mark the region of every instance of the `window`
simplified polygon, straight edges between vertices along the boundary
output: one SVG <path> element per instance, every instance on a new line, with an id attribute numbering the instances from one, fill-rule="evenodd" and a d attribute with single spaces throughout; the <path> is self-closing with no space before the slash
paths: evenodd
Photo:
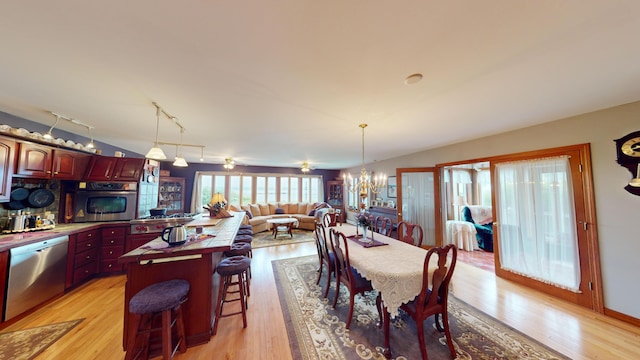
<path id="1" fill-rule="evenodd" d="M 305 176 L 285 174 L 252 174 L 234 175 L 218 172 L 196 172 L 194 188 L 193 199 L 200 199 L 199 203 L 193 200 L 191 207 L 191 212 L 200 212 L 203 206 L 208 204 L 213 194 L 219 192 L 225 196 L 229 204 L 240 205 L 252 203 L 299 202 L 314 202 L 323 201 L 324 197 L 322 176 L 313 175 Z"/>

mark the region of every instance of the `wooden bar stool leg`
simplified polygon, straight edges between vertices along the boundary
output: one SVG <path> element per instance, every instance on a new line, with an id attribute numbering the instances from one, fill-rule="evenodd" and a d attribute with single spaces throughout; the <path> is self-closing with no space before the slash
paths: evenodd
<path id="1" fill-rule="evenodd" d="M 219 286 L 218 297 L 218 299 L 216 307 L 216 317 L 214 321 L 213 335 L 216 335 L 219 320 L 222 314 L 222 304 L 224 300 L 224 294 L 226 294 L 226 290 L 227 284 L 228 283 L 227 276 L 222 276 L 220 277 L 221 283 Z"/>
<path id="2" fill-rule="evenodd" d="M 179 338 L 179 343 L 178 348 L 181 353 L 185 353 L 187 349 L 186 342 L 186 335 L 185 328 L 183 320 L 183 315 L 182 308 L 180 305 L 177 310 L 176 316 L 178 336 Z"/>
<path id="3" fill-rule="evenodd" d="M 163 359 L 167 360 L 171 359 L 172 353 L 172 348 L 171 325 L 171 315 L 172 309 L 168 309 L 163 311 L 162 312 L 162 349 Z"/>
<path id="4" fill-rule="evenodd" d="M 134 316 L 134 325 L 128 333 L 127 340 L 127 346 L 125 360 L 131 360 L 135 358 L 136 352 L 136 341 L 138 337 L 138 328 L 140 327 L 140 323 L 142 319 L 142 315 L 136 314 Z"/>

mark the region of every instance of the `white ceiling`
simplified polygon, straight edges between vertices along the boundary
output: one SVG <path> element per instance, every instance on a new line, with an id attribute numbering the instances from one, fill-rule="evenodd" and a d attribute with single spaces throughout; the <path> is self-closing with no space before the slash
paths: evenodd
<path id="1" fill-rule="evenodd" d="M 151 147 L 155 134 L 156 112 L 152 102 L 157 102 L 186 127 L 183 143 L 205 145 L 205 162 L 221 163 L 225 157 L 234 157 L 240 164 L 296 167 L 306 160 L 314 168 L 337 169 L 359 165 L 361 158 L 361 130 L 357 125 L 365 121 L 366 163 L 640 100 L 640 0 L 538 0 L 534 1 L 490 0 L 445 1 L 425 0 L 395 1 L 371 0 L 169 1 L 165 0 L 107 1 L 11 1 L 2 2 L 0 29 L 0 111 L 49 125 L 55 121 L 52 111 L 92 125 L 97 140 L 143 154 Z M 179 142 L 179 128 L 162 116 L 159 141 Z M 199 161 L 200 148 L 185 147 L 183 151 L 188 161 Z M 86 134 L 86 129 L 64 121 L 59 127 L 76 134 Z M 404 79 L 412 73 L 424 73 L 422 82 L 405 86 Z M 173 158 L 175 147 L 164 146 L 165 152 Z"/>

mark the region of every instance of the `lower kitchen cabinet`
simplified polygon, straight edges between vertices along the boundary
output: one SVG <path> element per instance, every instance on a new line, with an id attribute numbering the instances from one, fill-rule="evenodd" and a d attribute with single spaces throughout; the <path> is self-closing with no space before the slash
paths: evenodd
<path id="1" fill-rule="evenodd" d="M 127 236 L 126 247 L 126 253 L 137 248 L 159 237 L 161 235 L 158 233 L 145 233 L 141 234 L 130 234 Z"/>
<path id="2" fill-rule="evenodd" d="M 124 254 L 126 233 L 128 226 L 121 226 L 117 227 L 109 227 L 101 229 L 101 241 L 100 262 L 99 273 L 104 273 L 119 272 L 123 270 L 123 266 L 118 263 L 118 258 Z"/>
<path id="3" fill-rule="evenodd" d="M 69 288 L 95 275 L 98 271 L 98 265 L 100 241 L 100 229 L 94 229 L 69 235 L 69 243 L 67 261 L 67 272 L 65 288 Z"/>

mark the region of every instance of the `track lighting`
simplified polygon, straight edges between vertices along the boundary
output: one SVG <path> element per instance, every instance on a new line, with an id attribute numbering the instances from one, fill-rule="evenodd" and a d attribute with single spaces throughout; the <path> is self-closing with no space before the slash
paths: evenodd
<path id="1" fill-rule="evenodd" d="M 157 122 L 156 127 L 156 135 L 154 145 L 148 152 L 145 156 L 146 158 L 158 160 L 163 160 L 167 159 L 167 158 L 163 151 L 159 146 L 158 139 L 159 126 L 160 116 L 160 108 L 155 102 L 153 103 L 157 110 L 156 113 Z"/>
<path id="2" fill-rule="evenodd" d="M 59 121 L 61 116 L 57 114 L 53 113 L 52 114 L 57 117 L 54 123 L 47 132 L 43 136 L 44 138 L 49 140 L 53 139 L 52 132 L 52 131 Z"/>

